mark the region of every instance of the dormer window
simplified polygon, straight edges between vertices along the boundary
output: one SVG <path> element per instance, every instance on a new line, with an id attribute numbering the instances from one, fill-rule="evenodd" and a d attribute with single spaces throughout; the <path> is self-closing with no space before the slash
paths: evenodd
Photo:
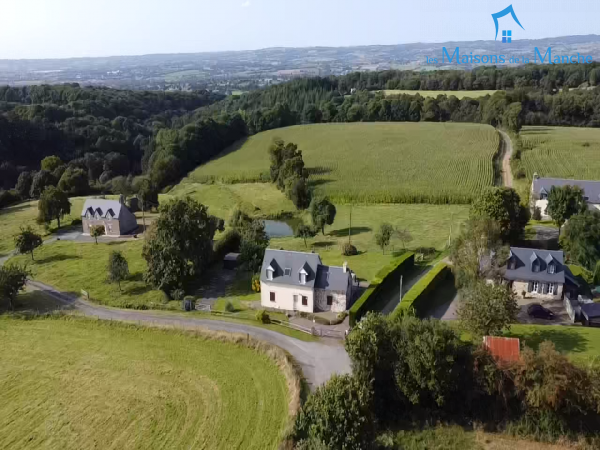
<path id="1" fill-rule="evenodd" d="M 300 273 L 299 276 L 299 280 L 301 284 L 306 284 L 306 273 Z"/>
<path id="2" fill-rule="evenodd" d="M 268 269 L 267 267 L 266 274 L 267 280 L 273 280 L 273 268 L 269 267 Z"/>
<path id="3" fill-rule="evenodd" d="M 535 272 L 539 272 L 540 270 L 540 264 L 538 260 L 534 260 L 532 264 L 532 271 Z"/>
<path id="4" fill-rule="evenodd" d="M 554 274 L 556 269 L 555 264 L 552 263 L 548 265 L 548 273 L 550 274 Z"/>

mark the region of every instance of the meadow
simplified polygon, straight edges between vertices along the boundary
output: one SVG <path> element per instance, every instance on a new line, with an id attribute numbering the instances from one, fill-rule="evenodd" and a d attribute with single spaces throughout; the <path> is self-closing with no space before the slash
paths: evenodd
<path id="1" fill-rule="evenodd" d="M 439 91 L 417 90 L 384 90 L 385 97 L 390 96 L 399 95 L 403 94 L 414 95 L 418 94 L 423 97 L 436 97 L 439 95 L 454 96 L 458 98 L 459 100 L 463 98 L 477 98 L 482 97 L 488 95 L 492 95 L 498 91 L 494 90 L 487 90 L 455 91 Z"/>
<path id="2" fill-rule="evenodd" d="M 475 124 L 424 123 L 370 123 L 324 124 L 294 126 L 260 133 L 234 145 L 218 157 L 190 173 L 184 183 L 222 183 L 227 184 L 268 181 L 269 163 L 268 147 L 275 137 L 295 143 L 302 152 L 312 186 L 330 197 L 335 203 L 469 203 L 483 188 L 494 185 L 493 159 L 498 150 L 499 140 L 497 132 L 491 126 Z"/>
<path id="3" fill-rule="evenodd" d="M 189 333 L 143 328 L 108 322 L 69 318 L 23 320 L 0 317 L 0 361 L 0 389 L 3 393 L 0 405 L 0 447 L 15 450 L 36 448 L 67 449 L 117 448 L 122 449 L 197 448 L 224 449 L 276 449 L 288 420 L 290 394 L 285 376 L 271 358 L 250 348 L 229 342 L 209 339 Z"/>

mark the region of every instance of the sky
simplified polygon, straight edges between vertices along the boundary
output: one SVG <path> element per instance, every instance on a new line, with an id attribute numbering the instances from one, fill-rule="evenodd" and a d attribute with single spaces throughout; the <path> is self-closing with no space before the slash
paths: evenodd
<path id="1" fill-rule="evenodd" d="M 494 40 L 495 29 L 491 14 L 502 10 L 511 4 L 509 0 L 230 0 L 4 0 L 1 8 L 3 19 L 0 28 L 0 59 L 54 58 L 243 50 L 278 47 L 340 46 L 476 40 Z M 600 0 L 513 0 L 512 5 L 524 29 L 513 32 L 514 39 L 533 39 L 569 35 L 600 34 Z"/>

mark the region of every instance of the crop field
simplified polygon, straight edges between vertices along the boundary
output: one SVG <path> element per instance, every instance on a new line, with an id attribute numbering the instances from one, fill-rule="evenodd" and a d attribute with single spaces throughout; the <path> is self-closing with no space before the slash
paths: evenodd
<path id="1" fill-rule="evenodd" d="M 188 181 L 203 183 L 219 182 L 229 184 L 268 180 L 269 163 L 268 148 L 274 137 L 298 144 L 310 175 L 310 182 L 319 190 L 330 196 L 336 203 L 467 203 L 484 188 L 494 184 L 493 158 L 498 149 L 499 139 L 497 132 L 488 125 L 441 123 L 353 123 L 349 124 L 324 124 L 296 126 L 264 132 L 235 145 L 213 160 L 189 174 Z"/>
<path id="2" fill-rule="evenodd" d="M 288 418 L 288 389 L 286 379 L 273 360 L 249 348 L 183 333 L 99 321 L 62 318 L 27 320 L 0 318 L 0 388 L 2 395 L 0 406 L 0 448 L 15 450 L 38 448 L 63 450 L 108 448 L 129 449 L 197 448 L 202 449 L 276 449 Z"/>
<path id="3" fill-rule="evenodd" d="M 488 95 L 493 95 L 497 90 L 492 90 L 450 91 L 439 91 L 417 90 L 419 91 L 411 90 L 383 90 L 385 96 L 391 96 L 405 94 L 412 95 L 416 95 L 417 93 L 423 97 L 436 97 L 439 95 L 445 95 L 449 96 L 453 95 L 459 99 L 466 98 L 477 98 L 482 97 Z"/>
<path id="4" fill-rule="evenodd" d="M 531 180 L 536 172 L 542 177 L 568 178 L 591 180 L 600 180 L 600 129 L 568 127 L 524 127 L 520 134 L 523 146 L 523 150 L 521 158 L 522 166 L 525 170 L 527 179 Z"/>

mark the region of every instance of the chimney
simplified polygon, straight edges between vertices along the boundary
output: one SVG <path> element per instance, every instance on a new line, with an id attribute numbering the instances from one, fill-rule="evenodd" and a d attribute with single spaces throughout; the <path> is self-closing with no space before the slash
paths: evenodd
<path id="1" fill-rule="evenodd" d="M 533 179 L 538 179 L 540 178 L 537 172 L 536 171 L 533 175 Z"/>
<path id="2" fill-rule="evenodd" d="M 123 205 L 125 205 L 125 197 L 121 194 L 119 197 L 119 203 Z"/>
<path id="3" fill-rule="evenodd" d="M 348 264 L 347 261 L 344 261 L 343 266 L 343 273 L 347 273 L 348 268 Z"/>

